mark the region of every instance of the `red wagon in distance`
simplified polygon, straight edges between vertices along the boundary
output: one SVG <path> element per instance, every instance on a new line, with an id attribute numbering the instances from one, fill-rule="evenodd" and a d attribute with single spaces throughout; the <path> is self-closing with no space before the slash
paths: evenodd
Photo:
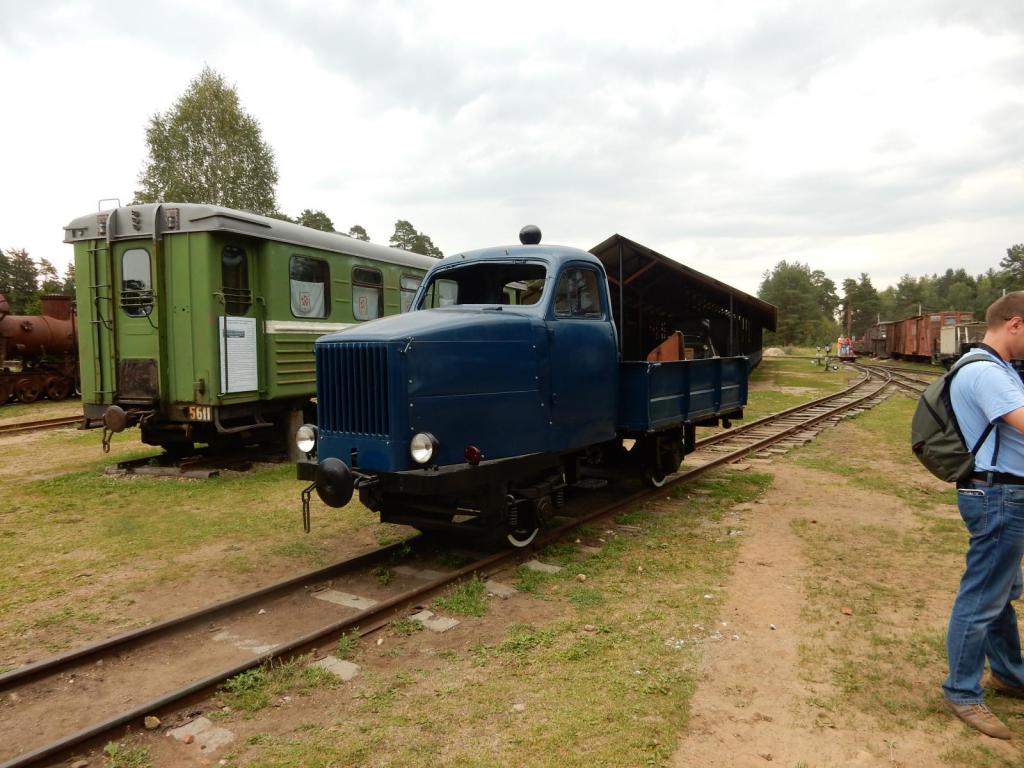
<path id="1" fill-rule="evenodd" d="M 893 325 L 891 336 L 891 354 L 894 358 L 932 362 L 936 358 L 940 349 L 940 336 L 942 328 L 974 321 L 974 312 L 948 310 L 917 315 L 898 322 Z"/>

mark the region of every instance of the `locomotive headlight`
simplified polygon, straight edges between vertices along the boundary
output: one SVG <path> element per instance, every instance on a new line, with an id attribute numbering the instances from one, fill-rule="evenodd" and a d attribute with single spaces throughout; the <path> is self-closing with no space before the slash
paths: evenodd
<path id="1" fill-rule="evenodd" d="M 437 439 L 430 433 L 416 433 L 410 441 L 410 452 L 413 459 L 420 464 L 426 464 L 432 459 L 435 453 L 438 443 Z"/>
<path id="2" fill-rule="evenodd" d="M 314 425 L 306 424 L 302 424 L 296 432 L 295 438 L 298 449 L 302 452 L 308 455 L 315 450 L 317 438 L 317 430 Z"/>

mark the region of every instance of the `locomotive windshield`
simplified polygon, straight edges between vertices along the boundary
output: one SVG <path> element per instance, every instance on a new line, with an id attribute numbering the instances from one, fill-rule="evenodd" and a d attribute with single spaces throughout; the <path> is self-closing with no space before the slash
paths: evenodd
<path id="1" fill-rule="evenodd" d="M 543 264 L 486 262 L 446 270 L 431 278 L 416 309 L 422 309 L 458 305 L 532 305 L 539 302 L 543 294 L 546 277 L 546 268 Z"/>

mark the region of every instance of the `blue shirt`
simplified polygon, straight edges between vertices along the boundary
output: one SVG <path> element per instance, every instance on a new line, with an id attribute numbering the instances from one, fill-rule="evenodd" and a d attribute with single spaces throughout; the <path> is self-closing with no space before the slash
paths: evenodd
<path id="1" fill-rule="evenodd" d="M 953 379 L 950 391 L 952 406 L 968 448 L 973 448 L 987 425 L 992 422 L 996 425 L 976 455 L 975 464 L 977 470 L 1004 472 L 1024 477 L 1024 433 L 1001 421 L 1002 416 L 1024 406 L 1024 382 L 1012 366 L 987 350 L 973 349 L 968 354 L 972 356 L 985 353 L 994 363 L 985 361 L 972 363 L 958 371 Z M 999 431 L 999 452 L 995 465 L 992 460 L 996 442 L 995 430 Z"/>

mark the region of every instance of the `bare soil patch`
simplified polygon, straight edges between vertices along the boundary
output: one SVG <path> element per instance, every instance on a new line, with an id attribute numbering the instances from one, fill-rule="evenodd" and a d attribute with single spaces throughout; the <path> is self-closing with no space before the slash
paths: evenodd
<path id="1" fill-rule="evenodd" d="M 1018 743 L 996 741 L 969 731 L 942 711 L 939 686 L 946 671 L 942 637 L 959 576 L 959 552 L 936 553 L 930 544 L 898 552 L 901 543 L 926 540 L 933 533 L 935 519 L 958 526 L 955 510 L 941 508 L 923 516 L 894 496 L 855 487 L 835 474 L 800 467 L 785 461 L 774 466 L 774 487 L 746 516 L 745 535 L 722 612 L 723 632 L 739 638 L 708 647 L 700 682 L 691 703 L 691 719 L 673 760 L 674 766 L 764 766 L 768 761 L 787 766 L 851 766 L 1020 765 L 1024 755 Z M 993 704 L 1024 741 L 1020 707 L 1004 700 Z"/>

